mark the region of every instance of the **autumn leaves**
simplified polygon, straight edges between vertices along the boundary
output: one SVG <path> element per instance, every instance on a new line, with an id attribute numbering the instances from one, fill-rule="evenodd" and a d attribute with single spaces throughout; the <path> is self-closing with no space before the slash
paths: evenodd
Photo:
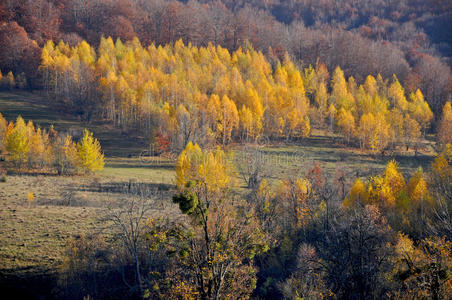
<path id="1" fill-rule="evenodd" d="M 414 147 L 430 125 L 433 115 L 420 90 L 407 93 L 395 76 L 391 81 L 369 75 L 363 84 L 357 84 L 353 77 L 346 79 L 342 70 L 338 66 L 331 76 L 324 65 L 300 69 L 286 56 L 282 62 L 272 66 L 261 53 L 252 49 L 238 50 L 232 53 L 220 46 L 196 47 L 178 41 L 173 45 L 143 47 L 137 39 L 124 44 L 119 39 L 115 42 L 110 38 L 102 38 L 97 51 L 84 41 L 73 48 L 63 42 L 56 44 L 49 42 L 43 47 L 41 70 L 47 89 L 60 101 L 86 115 L 107 118 L 117 126 L 127 129 L 136 128 L 153 136 L 156 131 L 168 137 L 172 150 L 181 151 L 190 140 L 202 146 L 217 144 L 225 145 L 233 141 L 247 141 L 262 137 L 293 139 L 308 136 L 312 125 L 330 129 L 342 135 L 346 143 L 377 153 L 386 148 Z"/>
<path id="2" fill-rule="evenodd" d="M 233 171 L 230 161 L 226 155 L 220 148 L 213 151 L 203 150 L 196 144 L 189 142 L 186 147 L 181 153 L 178 158 L 176 166 L 176 184 L 179 189 L 182 189 L 191 182 L 204 184 L 209 192 L 216 191 L 227 188 L 231 184 L 232 178 L 231 176 Z"/>
<path id="3" fill-rule="evenodd" d="M 332 82 L 332 90 L 330 98 L 330 107 L 329 111 L 333 113 L 329 118 L 336 118 L 336 130 L 343 135 L 348 145 L 353 141 L 358 142 L 361 149 L 368 149 L 375 153 L 379 153 L 388 147 L 393 149 L 404 146 L 409 147 L 415 147 L 420 138 L 429 127 L 433 118 L 433 114 L 423 96 L 420 90 L 410 94 L 407 100 L 403 87 L 395 76 L 390 84 L 379 75 L 376 80 L 371 74 L 366 79 L 363 85 L 358 86 L 351 76 L 347 83 L 341 70 L 337 68 L 333 73 Z"/>
<path id="4" fill-rule="evenodd" d="M 26 124 L 22 117 L 18 117 L 15 123 L 13 122 L 7 123 L 0 113 L 0 152 L 7 152 L 7 160 L 11 163 L 10 167 L 15 169 L 20 172 L 26 171 L 46 172 L 62 174 L 87 173 L 102 170 L 104 166 L 104 158 L 99 141 L 93 137 L 93 134 L 87 130 L 84 130 L 83 136 L 79 142 L 75 143 L 70 135 L 60 135 L 52 127 L 47 131 L 36 128 L 31 121 Z"/>
<path id="5" fill-rule="evenodd" d="M 41 70 L 45 79 L 45 85 L 58 101 L 64 100 L 71 108 L 86 104 L 88 94 L 100 93 L 98 100 L 91 99 L 89 106 L 93 105 L 100 116 L 108 118 L 116 125 L 127 129 L 138 128 L 151 134 L 156 127 L 161 127 L 164 134 L 169 136 L 173 150 L 182 150 L 189 140 L 204 145 L 211 143 L 227 144 L 234 140 L 242 139 L 251 140 L 262 135 L 269 135 L 293 137 L 308 136 L 310 129 L 308 113 L 309 102 L 305 95 L 303 81 L 300 73 L 288 57 L 282 65 L 277 65 L 275 73 L 262 54 L 251 49 L 246 51 L 239 50 L 231 54 L 227 49 L 210 45 L 206 48 L 199 48 L 184 44 L 180 41 L 172 45 L 143 48 L 137 39 L 124 44 L 118 39 L 115 44 L 111 38 L 102 38 L 97 52 L 84 41 L 73 48 L 61 41 L 56 45 L 49 41 L 43 48 Z M 86 111 L 87 107 L 77 107 L 81 111 Z"/>

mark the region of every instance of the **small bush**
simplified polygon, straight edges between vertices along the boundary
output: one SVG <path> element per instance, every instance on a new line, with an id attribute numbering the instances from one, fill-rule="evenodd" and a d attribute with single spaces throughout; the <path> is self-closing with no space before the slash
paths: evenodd
<path id="1" fill-rule="evenodd" d="M 0 178 L 0 182 L 7 182 L 7 178 L 6 175 L 1 175 Z"/>
<path id="2" fill-rule="evenodd" d="M 28 192 L 27 195 L 27 199 L 30 205 L 34 200 L 35 196 L 34 197 L 34 193 L 30 192 Z"/>

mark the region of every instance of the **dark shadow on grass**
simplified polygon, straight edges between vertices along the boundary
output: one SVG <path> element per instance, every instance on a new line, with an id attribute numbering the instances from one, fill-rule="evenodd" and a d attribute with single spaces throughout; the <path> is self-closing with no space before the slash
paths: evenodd
<path id="1" fill-rule="evenodd" d="M 37 171 L 20 171 L 12 169 L 7 169 L 7 175 L 27 176 L 34 177 L 40 176 L 53 177 L 64 177 L 64 175 L 59 175 L 55 172 Z M 71 175 L 74 176 L 76 175 Z"/>
<path id="2" fill-rule="evenodd" d="M 175 186 L 171 184 L 159 183 L 149 183 L 137 182 L 133 180 L 128 181 L 101 183 L 94 183 L 89 185 L 67 186 L 67 191 L 80 191 L 98 193 L 114 193 L 118 194 L 139 195 L 147 195 L 152 196 L 156 192 L 172 192 L 175 188 Z"/>
<path id="3" fill-rule="evenodd" d="M 309 146 L 317 148 L 324 147 L 332 148 L 341 149 L 344 147 L 339 144 L 340 139 L 338 138 L 331 137 L 325 136 L 310 136 L 310 137 L 302 139 L 301 139 L 295 143 L 301 146 Z"/>
<path id="4" fill-rule="evenodd" d="M 102 200 L 107 196 L 112 194 L 116 194 L 115 199 L 122 196 L 126 197 L 133 196 L 145 197 L 154 200 L 156 207 L 161 207 L 167 200 L 171 198 L 174 193 L 175 185 L 167 184 L 144 183 L 133 181 L 101 183 L 81 184 L 76 186 L 70 185 L 63 186 L 61 193 L 57 199 L 48 199 L 46 198 L 37 200 L 35 204 L 42 206 L 47 205 L 77 207 L 90 207 L 105 208 L 106 206 L 113 206 L 117 205 L 116 201 L 106 202 Z M 79 192 L 86 192 L 91 193 L 89 196 L 77 194 Z"/>
<path id="5" fill-rule="evenodd" d="M 157 164 L 150 162 L 149 163 L 143 162 L 142 164 L 138 163 L 134 164 L 126 163 L 109 163 L 108 162 L 107 167 L 112 168 L 145 168 L 154 170 L 157 169 L 170 169 L 170 170 L 175 168 L 175 164 L 173 163 L 163 164 Z"/>
<path id="6" fill-rule="evenodd" d="M 3 299 L 57 299 L 57 297 L 52 293 L 57 285 L 58 279 L 56 273 L 49 270 L 44 270 L 37 268 L 29 268 L 25 270 L 24 268 L 17 268 L 13 270 L 0 269 L 0 288 L 2 291 L 2 295 Z"/>
<path id="7" fill-rule="evenodd" d="M 386 163 L 393 159 L 397 161 L 402 168 L 412 168 L 410 169 L 421 167 L 425 170 L 429 169 L 431 165 L 435 158 L 434 156 L 424 155 L 420 155 L 418 154 L 417 156 L 395 155 L 394 155 L 390 157 L 384 157 L 382 160 Z"/>

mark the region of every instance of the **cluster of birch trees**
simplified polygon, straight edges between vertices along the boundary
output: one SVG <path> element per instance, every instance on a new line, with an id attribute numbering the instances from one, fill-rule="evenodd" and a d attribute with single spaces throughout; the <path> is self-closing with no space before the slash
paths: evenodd
<path id="1" fill-rule="evenodd" d="M 261 52 L 253 50 L 251 46 L 231 52 L 219 46 L 196 47 L 181 41 L 163 46 L 143 47 L 137 39 L 123 44 L 119 39 L 115 42 L 110 38 L 102 38 L 97 50 L 84 41 L 73 47 L 61 41 L 56 45 L 50 40 L 43 48 L 41 70 L 47 92 L 85 118 L 102 117 L 127 130 L 137 129 L 152 137 L 165 137 L 173 149 L 182 150 L 189 141 L 203 145 L 218 143 L 225 145 L 233 141 L 249 141 L 264 136 L 274 139 L 295 139 L 309 136 L 312 126 L 322 127 L 340 133 L 347 143 L 379 153 L 389 147 L 416 147 L 420 139 L 430 127 L 433 114 L 420 89 L 406 92 L 396 76 L 390 79 L 369 75 L 360 85 L 353 77 L 345 78 L 343 71 L 338 66 L 331 75 L 324 64 L 303 68 L 295 63 L 286 55 L 283 61 L 271 64 Z"/>

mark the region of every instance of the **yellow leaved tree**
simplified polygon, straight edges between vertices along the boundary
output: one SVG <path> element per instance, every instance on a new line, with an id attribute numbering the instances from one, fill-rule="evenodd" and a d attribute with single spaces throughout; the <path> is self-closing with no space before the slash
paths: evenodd
<path id="1" fill-rule="evenodd" d="M 28 171 L 51 172 L 56 171 L 59 175 L 64 174 L 73 174 L 79 171 L 87 173 L 102 170 L 104 166 L 104 158 L 99 141 L 93 137 L 93 134 L 87 130 L 84 131 L 83 137 L 78 144 L 74 143 L 70 135 L 61 136 L 51 126 L 48 131 L 35 126 L 31 120 L 26 124 L 23 118 L 19 116 L 16 121 L 8 124 L 4 118 L 0 115 L 0 151 L 6 150 L 7 158 L 12 164 L 6 164 L 7 167 L 14 166 L 20 171 Z"/>
<path id="2" fill-rule="evenodd" d="M 397 162 L 393 160 L 387 164 L 383 174 L 371 177 L 367 183 L 363 183 L 358 177 L 343 202 L 343 207 L 348 208 L 353 208 L 360 204 L 363 205 L 370 204 L 375 205 L 384 210 L 390 210 L 397 215 L 397 222 L 399 226 L 404 226 L 406 230 L 418 230 L 420 227 L 419 223 L 423 222 L 428 212 L 434 205 L 434 200 L 430 193 L 427 181 L 422 169 L 418 169 L 412 176 L 407 184 Z M 437 159 L 436 164 L 440 163 L 441 159 Z M 434 171 L 436 166 L 434 163 L 433 167 Z"/>
<path id="3" fill-rule="evenodd" d="M 426 204 L 426 202 L 432 204 L 432 198 L 428 190 L 428 186 L 423 171 L 420 167 L 410 179 L 407 185 L 407 192 L 410 197 L 412 201 L 412 205 L 417 206 L 422 206 Z"/>
<path id="4" fill-rule="evenodd" d="M 207 189 L 209 191 L 215 191 L 226 188 L 231 182 L 232 167 L 224 152 L 219 148 L 213 151 L 203 150 L 196 144 L 189 142 L 186 147 L 179 156 L 176 166 L 176 185 L 181 189 L 191 182 L 203 184 Z"/>
<path id="5" fill-rule="evenodd" d="M 15 124 L 13 128 L 7 131 L 6 138 L 6 148 L 9 153 L 9 159 L 15 163 L 20 169 L 27 158 L 27 154 L 29 151 L 29 131 L 25 123 L 25 122 L 20 115 L 17 119 Z"/>
<path id="6" fill-rule="evenodd" d="M 381 207 L 391 209 L 396 206 L 398 197 L 400 192 L 405 188 L 405 181 L 403 176 L 399 169 L 398 163 L 392 159 L 387 165 L 383 176 L 378 176 L 371 178 L 368 188 L 369 200 L 371 204 L 375 204 Z"/>
<path id="7" fill-rule="evenodd" d="M 405 92 L 402 86 L 395 75 L 394 76 L 394 82 L 389 86 L 388 91 L 388 97 L 390 101 L 391 101 L 393 106 L 403 111 L 407 110 L 408 106 L 408 104 L 407 100 L 405 96 Z"/>
<path id="8" fill-rule="evenodd" d="M 248 298 L 253 290 L 242 287 L 256 281 L 255 270 L 251 263 L 255 256 L 268 250 L 265 233 L 261 229 L 259 220 L 254 216 L 252 207 L 247 202 L 233 196 L 227 191 L 232 179 L 232 168 L 223 150 L 203 150 L 196 144 L 189 142 L 180 155 L 176 167 L 176 181 L 179 191 L 173 197 L 173 202 L 178 204 L 182 213 L 188 216 L 188 221 L 178 235 L 177 239 L 183 241 L 183 251 L 176 251 L 177 259 L 181 262 L 177 267 L 181 267 L 175 274 L 183 274 L 186 269 L 191 279 L 197 277 L 197 281 L 185 281 L 184 277 L 176 276 L 175 280 L 179 282 L 172 286 L 172 293 L 169 298 L 179 298 L 187 292 L 192 294 L 196 292 L 198 298 L 207 299 L 222 298 L 231 298 L 233 294 L 241 298 Z M 173 241 L 167 242 L 168 251 L 177 241 L 169 236 Z M 181 288 L 180 282 L 191 283 L 190 287 L 184 283 L 185 288 Z M 186 299 L 191 297 L 182 297 Z"/>
<path id="9" fill-rule="evenodd" d="M 103 170 L 105 162 L 104 159 L 104 154 L 102 153 L 101 146 L 98 140 L 93 137 L 93 133 L 85 129 L 83 133 L 83 137 L 77 144 L 77 148 L 81 166 L 84 172 L 93 172 Z"/>
<path id="10" fill-rule="evenodd" d="M 276 187 L 276 194 L 278 205 L 282 211 L 289 212 L 284 216 L 285 222 L 289 222 L 289 226 L 295 228 L 299 228 L 307 224 L 312 213 L 312 209 L 308 201 L 312 191 L 311 183 L 306 178 L 298 178 L 293 180 L 289 179 L 279 180 Z"/>
<path id="11" fill-rule="evenodd" d="M 394 267 L 392 277 L 404 288 L 392 294 L 389 298 L 406 299 L 449 299 L 452 295 L 452 279 L 449 274 L 452 267 L 452 243 L 444 237 L 430 237 L 419 241 L 415 243 L 406 235 L 399 233 L 397 244 L 395 246 L 395 252 Z"/>
<path id="12" fill-rule="evenodd" d="M 354 136 L 355 132 L 355 120 L 351 112 L 344 109 L 345 108 L 340 108 L 337 118 L 337 125 L 339 129 L 343 134 L 346 137 L 347 143 L 350 143 L 350 139 Z"/>
<path id="13" fill-rule="evenodd" d="M 343 207 L 347 208 L 354 207 L 359 203 L 363 204 L 367 204 L 368 198 L 368 194 L 366 189 L 366 185 L 360 180 L 362 179 L 357 178 L 354 183 L 349 192 L 349 193 L 343 202 Z"/>
<path id="14" fill-rule="evenodd" d="M 71 136 L 67 135 L 64 139 L 59 138 L 55 146 L 55 150 L 54 165 L 59 175 L 75 173 L 80 166 L 81 165 L 80 161 L 80 157 L 78 152 L 76 143 L 73 141 Z"/>
<path id="15" fill-rule="evenodd" d="M 412 117 L 418 122 L 422 129 L 424 136 L 426 131 L 430 125 L 431 121 L 433 118 L 433 113 L 430 108 L 428 104 L 425 100 L 422 92 L 418 89 L 416 92 L 411 94 L 410 97 L 409 107 Z"/>
<path id="16" fill-rule="evenodd" d="M 443 108 L 442 117 L 439 125 L 438 132 L 438 141 L 441 145 L 452 144 L 452 107 L 451 102 L 446 102 L 446 103 Z"/>
<path id="17" fill-rule="evenodd" d="M 0 153 L 5 150 L 6 138 L 6 134 L 8 126 L 8 123 L 1 113 L 0 114 Z"/>
<path id="18" fill-rule="evenodd" d="M 45 142 L 46 135 L 42 132 L 40 128 L 35 129 L 37 130 L 29 130 L 29 144 L 28 163 L 30 168 L 35 167 L 42 168 L 44 164 L 45 158 L 46 147 Z M 29 127 L 32 129 L 32 126 Z"/>
<path id="19" fill-rule="evenodd" d="M 10 90 L 14 88 L 15 86 L 16 85 L 14 76 L 12 72 L 10 70 L 10 73 L 9 71 L 4 79 L 4 84 L 6 88 L 10 89 Z"/>
<path id="20" fill-rule="evenodd" d="M 221 123 L 220 121 L 222 132 L 222 140 L 224 146 L 231 140 L 232 131 L 238 127 L 239 121 L 239 115 L 236 106 L 233 101 L 229 99 L 225 94 L 221 101 L 221 108 L 220 117 Z"/>

